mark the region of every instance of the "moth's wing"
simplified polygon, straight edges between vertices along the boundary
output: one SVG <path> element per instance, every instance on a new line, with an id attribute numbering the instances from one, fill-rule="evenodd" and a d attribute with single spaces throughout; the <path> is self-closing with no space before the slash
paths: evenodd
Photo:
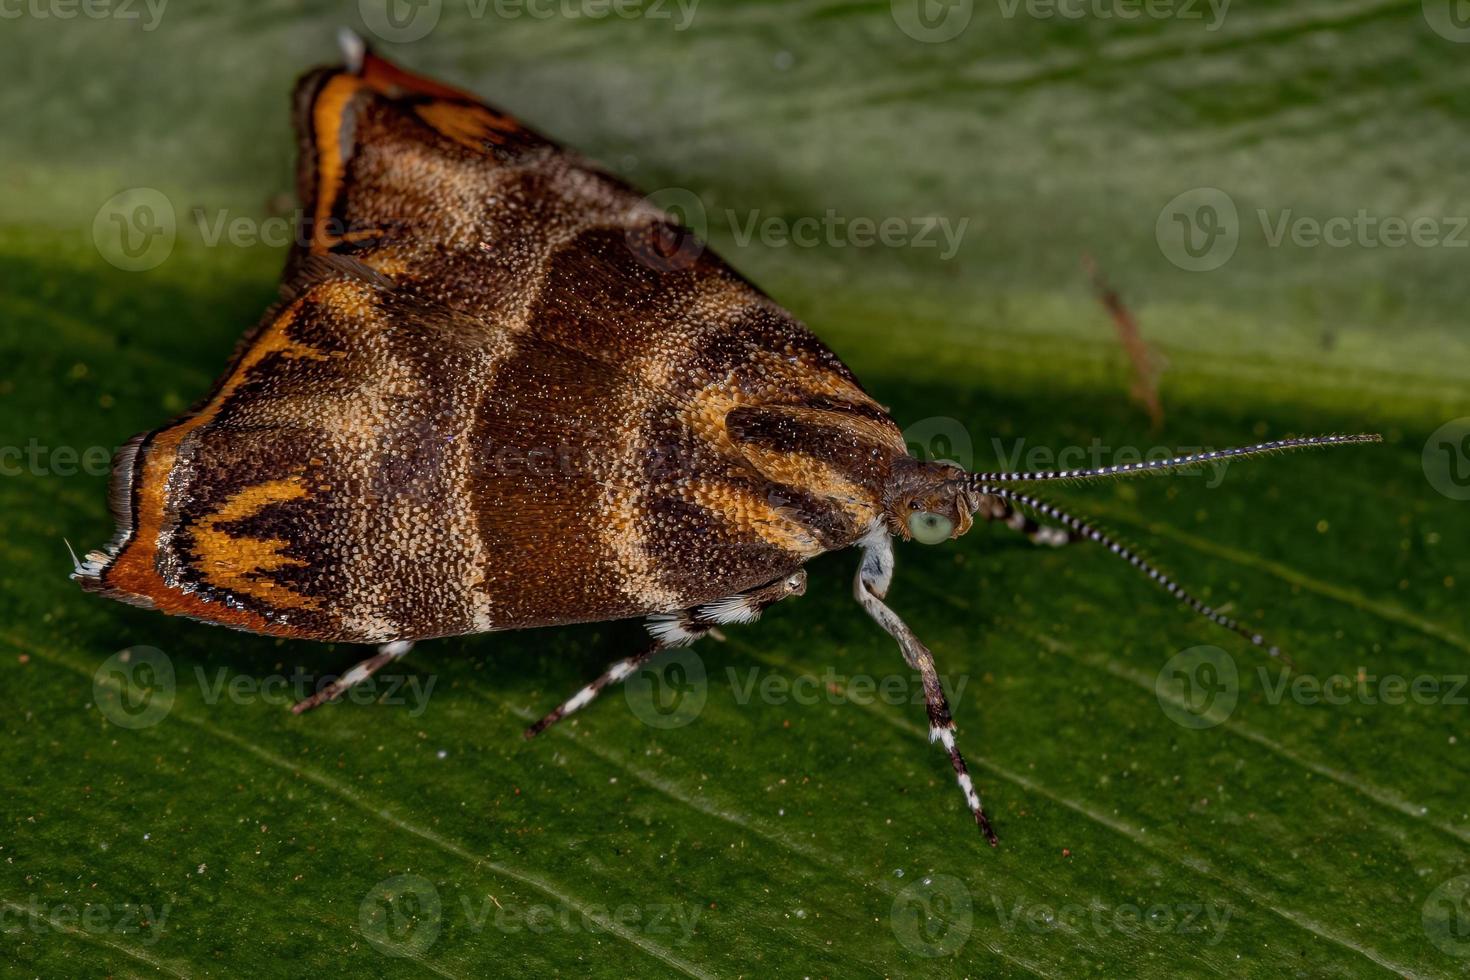
<path id="1" fill-rule="evenodd" d="M 834 354 L 785 312 L 623 185 L 463 93 L 405 73 L 369 54 L 357 68 L 313 72 L 297 91 L 303 150 L 304 239 L 289 263 L 282 302 L 246 340 L 214 392 L 196 410 L 131 444 L 118 458 L 113 496 L 119 535 L 78 572 L 84 586 L 118 598 L 248 630 L 291 636 L 368 642 L 674 611 L 769 582 L 819 552 L 852 544 L 879 520 L 884 468 L 905 450 L 898 429 Z"/>
<path id="2" fill-rule="evenodd" d="M 79 577 L 85 587 L 130 602 L 256 632 L 322 640 L 374 642 L 681 610 L 774 579 L 852 533 L 851 522 L 826 502 L 753 468 L 721 424 L 733 389 L 717 387 L 680 401 L 666 385 L 555 342 L 511 331 L 425 301 L 346 264 L 319 264 L 316 281 L 270 315 L 209 397 L 195 410 L 135 442 L 119 457 L 113 492 L 119 535 L 108 549 L 90 553 Z"/>

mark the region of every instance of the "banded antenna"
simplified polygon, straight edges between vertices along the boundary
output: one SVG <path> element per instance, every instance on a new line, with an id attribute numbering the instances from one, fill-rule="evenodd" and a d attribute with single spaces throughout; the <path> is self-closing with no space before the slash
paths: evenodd
<path id="1" fill-rule="evenodd" d="M 1234 459 L 1323 446 L 1377 443 L 1382 441 L 1381 435 L 1373 433 L 1362 434 L 1298 437 L 1215 451 L 1207 451 L 1166 459 L 1114 465 L 1090 469 L 1073 469 L 1026 472 L 989 472 L 969 474 L 965 479 L 966 483 L 979 492 L 986 492 L 980 484 L 1082 480 L 1123 476 L 1185 468 L 1221 460 Z"/>
<path id="2" fill-rule="evenodd" d="M 1265 649 L 1271 657 L 1280 659 L 1289 666 L 1295 666 L 1290 658 L 1275 645 L 1268 642 L 1262 634 L 1215 609 L 1193 595 L 1129 547 L 1088 522 L 1035 497 L 1010 488 L 986 485 L 975 488 L 977 492 L 997 497 L 1028 509 L 1043 517 L 1057 521 L 1078 537 L 1098 543 L 1142 573 L 1162 589 L 1203 617 L 1245 638 L 1253 645 Z"/>
<path id="3" fill-rule="evenodd" d="M 1131 549 L 1091 524 L 1031 495 L 1006 485 L 1025 482 L 1072 481 L 1126 476 L 1185 468 L 1221 460 L 1234 459 L 1307 448 L 1382 442 L 1380 434 L 1363 434 L 1298 437 L 1215 451 L 1207 451 L 1165 459 L 1087 469 L 1072 469 L 1026 472 L 989 472 L 969 474 L 960 480 L 970 492 L 994 497 L 1017 505 L 1061 524 L 1074 536 L 1094 541 L 1129 563 L 1176 599 L 1211 621 L 1240 635 L 1290 666 L 1291 660 L 1277 647 L 1267 642 L 1261 634 L 1199 600 Z"/>

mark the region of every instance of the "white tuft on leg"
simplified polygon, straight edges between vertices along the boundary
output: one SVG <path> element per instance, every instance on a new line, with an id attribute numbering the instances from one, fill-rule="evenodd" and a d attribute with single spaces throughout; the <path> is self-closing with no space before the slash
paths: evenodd
<path id="1" fill-rule="evenodd" d="M 694 642 L 702 634 L 687 629 L 687 621 L 682 614 L 661 614 L 648 617 L 644 625 L 653 638 L 666 647 L 677 647 L 686 646 Z"/>
<path id="2" fill-rule="evenodd" d="M 958 773 L 957 779 L 969 805 L 973 811 L 977 811 L 981 810 L 981 803 L 978 795 L 974 789 L 971 777 L 966 773 Z"/>
<path id="3" fill-rule="evenodd" d="M 400 658 L 410 652 L 414 644 L 413 640 L 399 640 L 380 645 L 379 652 L 395 659 Z"/>
<path id="4" fill-rule="evenodd" d="M 372 675 L 364 663 L 358 663 L 340 676 L 336 683 L 339 690 L 346 690 L 366 680 Z"/>
<path id="5" fill-rule="evenodd" d="M 590 702 L 598 692 L 598 686 L 589 684 L 568 700 L 563 707 L 563 711 L 568 714 L 578 710 Z"/>
<path id="6" fill-rule="evenodd" d="M 761 609 L 753 604 L 749 596 L 736 594 L 701 606 L 697 611 L 698 617 L 702 620 L 723 624 L 737 624 L 750 623 L 758 620 L 761 614 Z"/>

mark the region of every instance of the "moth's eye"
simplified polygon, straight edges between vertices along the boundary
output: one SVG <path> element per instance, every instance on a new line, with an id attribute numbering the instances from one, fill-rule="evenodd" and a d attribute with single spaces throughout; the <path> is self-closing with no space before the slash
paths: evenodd
<path id="1" fill-rule="evenodd" d="M 950 538 L 954 527 L 952 520 L 942 515 L 930 512 L 921 512 L 910 515 L 908 526 L 913 538 L 924 544 L 939 544 Z"/>

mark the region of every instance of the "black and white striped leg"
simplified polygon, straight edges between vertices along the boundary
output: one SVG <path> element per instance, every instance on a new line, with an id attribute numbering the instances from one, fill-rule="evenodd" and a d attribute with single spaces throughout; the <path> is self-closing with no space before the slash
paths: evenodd
<path id="1" fill-rule="evenodd" d="M 595 679 L 552 711 L 524 731 L 523 736 L 527 739 L 533 738 L 568 715 L 581 709 L 597 697 L 606 687 L 624 680 L 649 660 L 668 649 L 694 642 L 703 631 L 688 630 L 689 636 L 683 643 L 668 643 L 662 640 L 654 640 L 638 653 L 614 663 Z"/>
<path id="2" fill-rule="evenodd" d="M 897 641 L 908 665 L 919 673 L 924 690 L 930 728 L 930 740 L 941 744 L 947 752 L 959 786 L 981 832 L 992 846 L 998 846 L 998 840 L 986 814 L 963 757 L 957 748 L 954 723 L 943 687 L 931 653 L 898 616 L 883 601 L 892 579 L 893 553 L 890 539 L 885 529 L 881 527 L 862 541 L 863 558 L 854 583 L 855 596 L 868 614 Z"/>
<path id="3" fill-rule="evenodd" d="M 653 638 L 649 645 L 638 653 L 612 664 L 599 676 L 551 712 L 524 731 L 524 738 L 533 738 L 563 718 L 585 707 L 607 687 L 625 680 L 644 664 L 666 650 L 689 645 L 705 635 L 719 632 L 714 628 L 721 624 L 754 622 L 766 607 L 789 596 L 803 594 L 806 583 L 806 571 L 799 570 L 763 586 L 680 612 L 649 617 L 646 626 Z"/>
<path id="4" fill-rule="evenodd" d="M 1000 497 L 991 495 L 984 498 L 980 513 L 988 520 L 1003 522 L 1006 526 L 1022 534 L 1036 544 L 1054 547 L 1060 547 L 1083 539 L 1083 535 L 1067 528 L 1041 524 Z"/>
<path id="5" fill-rule="evenodd" d="M 412 640 L 400 640 L 380 645 L 375 655 L 360 662 L 312 695 L 293 705 L 292 712 L 299 715 L 340 696 L 356 685 L 368 679 L 384 666 L 401 658 L 411 650 L 414 644 Z"/>

